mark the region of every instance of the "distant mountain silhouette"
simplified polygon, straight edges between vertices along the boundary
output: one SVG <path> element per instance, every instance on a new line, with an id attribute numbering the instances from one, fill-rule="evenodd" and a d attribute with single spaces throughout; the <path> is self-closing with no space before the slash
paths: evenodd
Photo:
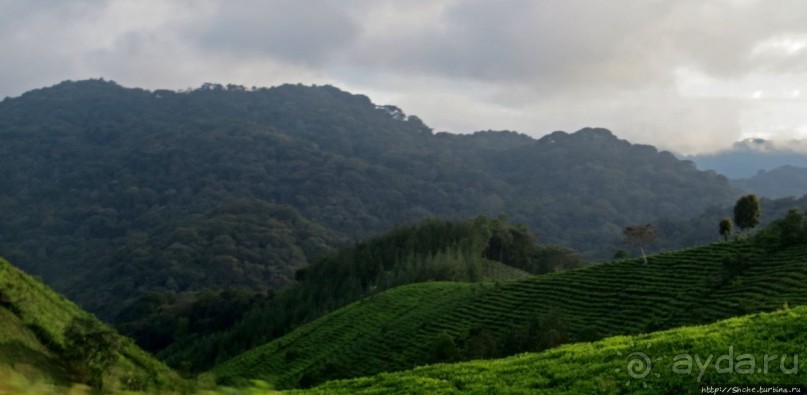
<path id="1" fill-rule="evenodd" d="M 799 197 L 807 194 L 807 167 L 800 167 L 785 165 L 769 171 L 761 170 L 752 177 L 743 179 L 733 180 L 730 182 L 736 187 L 758 195 L 770 198 Z"/>
<path id="2" fill-rule="evenodd" d="M 788 165 L 802 167 L 807 167 L 807 142 L 800 140 L 778 142 L 755 138 L 736 142 L 731 149 L 711 154 L 688 156 L 684 158 L 693 161 L 700 170 L 712 170 L 733 179 L 740 179 L 752 177 L 761 170 L 769 171 L 782 166 Z"/>

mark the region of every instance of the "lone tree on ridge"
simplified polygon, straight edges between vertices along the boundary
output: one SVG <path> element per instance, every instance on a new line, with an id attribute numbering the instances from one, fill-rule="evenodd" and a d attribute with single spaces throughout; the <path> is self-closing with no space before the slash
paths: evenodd
<path id="1" fill-rule="evenodd" d="M 759 198 L 753 194 L 749 194 L 738 199 L 734 208 L 734 223 L 742 230 L 748 230 L 753 228 L 760 223 L 761 211 Z"/>

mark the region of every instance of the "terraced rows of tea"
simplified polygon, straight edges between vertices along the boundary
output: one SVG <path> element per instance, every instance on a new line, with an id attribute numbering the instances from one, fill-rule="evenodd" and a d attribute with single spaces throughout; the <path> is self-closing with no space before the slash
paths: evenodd
<path id="1" fill-rule="evenodd" d="M 413 285 L 389 291 L 346 307 L 294 331 L 290 334 L 219 365 L 213 372 L 224 381 L 241 377 L 263 379 L 280 387 L 307 386 L 331 379 L 353 377 L 410 368 L 434 361 L 433 351 L 438 335 L 444 332 L 456 339 L 467 338 L 470 330 L 484 328 L 500 343 L 514 330 L 530 321 L 551 315 L 565 322 L 570 341 L 591 341 L 614 335 L 643 333 L 686 325 L 701 324 L 748 313 L 807 303 L 807 246 L 768 253 L 745 242 L 717 244 L 650 257 L 647 264 L 638 258 L 499 284 L 464 284 L 432 283 Z M 747 269 L 727 270 L 735 266 L 747 265 Z"/>
<path id="2" fill-rule="evenodd" d="M 415 332 L 418 328 L 411 325 L 413 315 L 423 319 L 439 319 L 434 314 L 439 314 L 441 310 L 433 309 L 420 310 L 420 306 L 427 306 L 437 300 L 446 305 L 465 302 L 470 293 L 470 287 L 466 283 L 432 282 L 398 287 L 347 306 L 299 328 L 282 338 L 252 350 L 218 367 L 220 382 L 229 383 L 225 378 L 238 377 L 237 372 L 256 372 L 261 377 L 271 377 L 274 384 L 287 387 L 296 385 L 303 376 L 317 369 L 340 370 L 347 368 L 360 374 L 372 374 L 374 369 L 362 369 L 377 364 L 386 366 L 394 363 L 405 364 L 396 353 L 378 353 L 374 343 L 364 344 L 364 339 L 372 340 L 368 333 L 382 336 L 386 333 L 398 332 L 402 328 Z M 344 344 L 351 344 L 354 352 L 360 352 L 363 363 L 359 366 L 335 366 L 330 359 L 331 355 L 339 354 Z"/>
<path id="3" fill-rule="evenodd" d="M 737 388 L 779 387 L 788 388 L 807 382 L 807 372 L 798 364 L 796 355 L 807 347 L 807 306 L 787 310 L 729 319 L 708 325 L 680 328 L 633 337 L 618 336 L 592 343 L 580 343 L 562 346 L 539 353 L 527 353 L 507 358 L 425 366 L 410 370 L 348 380 L 331 381 L 312 389 L 291 393 L 330 394 L 381 394 L 552 393 L 575 394 L 613 393 L 650 394 L 700 394 L 702 386 Z M 704 360 L 711 354 L 715 358 L 689 370 L 674 362 L 676 356 L 698 357 Z M 633 376 L 628 373 L 629 361 L 641 361 L 641 356 L 629 357 L 638 350 L 653 360 L 652 365 L 637 364 Z M 725 361 L 718 366 L 717 359 L 733 352 L 735 368 L 727 372 Z M 778 356 L 768 365 L 764 358 L 771 355 Z"/>

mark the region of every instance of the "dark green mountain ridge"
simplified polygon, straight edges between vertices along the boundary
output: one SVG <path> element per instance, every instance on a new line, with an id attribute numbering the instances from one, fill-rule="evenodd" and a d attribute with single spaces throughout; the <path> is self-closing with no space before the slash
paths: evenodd
<path id="1" fill-rule="evenodd" d="M 512 132 L 484 132 L 463 136 L 432 132 L 421 120 L 394 107 L 374 105 L 366 96 L 349 94 L 331 86 L 312 87 L 292 85 L 255 89 L 211 84 L 189 91 L 128 89 L 102 79 L 63 83 L 0 101 L 0 167 L 4 175 L 0 196 L 0 252 L 70 297 L 110 319 L 139 292 L 190 292 L 234 284 L 195 280 L 184 284 L 176 279 L 197 278 L 198 265 L 216 270 L 224 265 L 261 281 L 237 284 L 259 291 L 288 284 L 291 269 L 307 264 L 349 239 L 356 240 L 431 216 L 454 218 L 506 214 L 515 222 L 526 223 L 543 241 L 569 246 L 592 258 L 610 257 L 623 226 L 662 217 L 690 217 L 713 204 L 729 204 L 737 195 L 725 178 L 700 171 L 662 151 L 620 140 L 605 129 L 587 129 L 571 134 L 557 132 L 537 140 Z M 166 240 L 196 226 L 214 229 L 216 211 L 240 201 L 248 201 L 256 207 L 275 205 L 297 211 L 299 218 L 284 216 L 268 229 L 286 228 L 292 235 L 260 254 L 195 250 L 163 254 Z M 317 230 L 318 248 L 287 262 L 276 257 L 300 247 L 298 224 Z M 145 266 L 169 268 L 173 282 L 140 269 L 129 269 L 135 258 Z M 224 233 L 235 241 L 234 249 L 253 251 L 261 242 Z M 119 267 L 130 284 L 99 287 L 99 282 L 114 278 Z M 89 275 L 103 267 L 108 276 Z M 147 254 L 130 254 L 133 249 Z"/>

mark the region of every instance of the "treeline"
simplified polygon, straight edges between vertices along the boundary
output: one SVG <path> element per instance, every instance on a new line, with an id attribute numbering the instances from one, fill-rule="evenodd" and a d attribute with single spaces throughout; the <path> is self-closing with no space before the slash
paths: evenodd
<path id="1" fill-rule="evenodd" d="M 761 245 L 766 247 L 771 250 L 776 250 L 801 245 L 807 245 L 807 214 L 803 211 L 796 208 L 791 208 L 784 217 L 773 221 L 769 226 L 762 230 L 754 236 L 754 241 Z"/>
<path id="2" fill-rule="evenodd" d="M 253 347 L 281 336 L 303 323 L 311 321 L 342 306 L 389 288 L 408 283 L 428 281 L 481 281 L 511 278 L 577 267 L 585 263 L 580 256 L 568 249 L 541 245 L 524 227 L 510 225 L 504 219 L 479 218 L 460 222 L 432 219 L 418 224 L 401 227 L 385 235 L 373 238 L 325 257 L 308 267 L 297 271 L 297 284 L 279 293 L 259 295 L 244 293 L 227 296 L 220 294 L 205 298 L 206 310 L 198 310 L 198 302 L 185 302 L 185 307 L 177 310 L 178 298 L 151 296 L 142 299 L 118 316 L 120 330 L 139 340 L 141 345 L 154 351 L 171 365 L 194 371 L 203 370 Z M 233 325 L 211 331 L 209 326 L 195 331 L 192 322 L 217 322 L 220 313 L 242 311 Z M 198 316 L 198 311 L 209 311 L 210 317 Z M 223 318 L 232 321 L 232 314 Z M 158 343 L 149 339 L 161 339 Z"/>
<path id="3" fill-rule="evenodd" d="M 679 249 L 695 245 L 702 245 L 723 239 L 720 229 L 719 222 L 721 218 L 734 218 L 733 210 L 734 204 L 727 204 L 722 206 L 714 206 L 709 208 L 693 218 L 685 219 L 664 218 L 654 222 L 659 234 L 658 240 L 651 245 L 651 251 L 659 251 Z M 797 198 L 791 197 L 776 199 L 760 198 L 761 215 L 759 221 L 760 233 L 769 233 L 768 226 L 790 215 L 789 212 L 794 209 L 800 212 L 807 211 L 807 195 Z"/>

